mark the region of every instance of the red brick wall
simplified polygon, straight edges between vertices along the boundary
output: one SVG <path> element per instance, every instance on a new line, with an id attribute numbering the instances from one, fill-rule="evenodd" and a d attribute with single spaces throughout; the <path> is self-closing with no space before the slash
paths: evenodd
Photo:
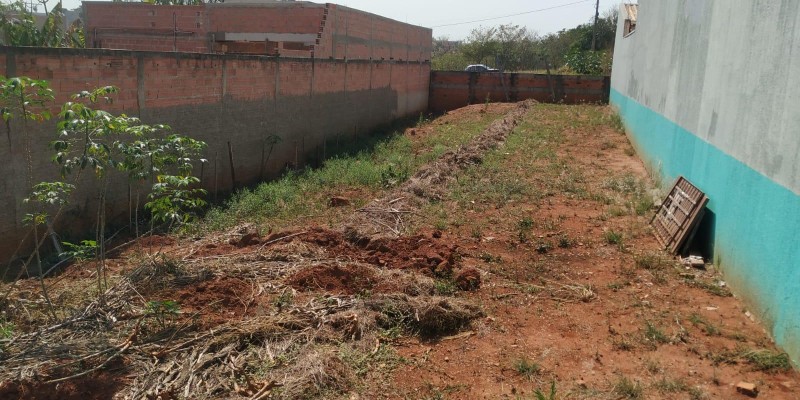
<path id="1" fill-rule="evenodd" d="M 271 7 L 257 6 L 242 4 L 208 4 L 208 18 L 210 26 L 209 32 L 245 32 L 249 33 L 256 32 L 287 33 L 317 33 L 324 11 L 324 5 L 313 4 L 309 5 L 300 3 L 296 4 L 286 3 L 282 5 L 276 5 Z"/>
<path id="2" fill-rule="evenodd" d="M 180 133 L 206 141 L 209 146 L 204 155 L 210 162 L 203 168 L 202 185 L 214 195 L 215 190 L 222 193 L 240 185 L 274 176 L 288 164 L 302 164 L 306 157 L 319 158 L 324 141 L 339 136 L 351 137 L 406 115 L 415 116 L 427 109 L 429 64 L 390 61 L 306 59 L 184 53 L 140 52 L 97 49 L 56 49 L 0 47 L 0 74 L 7 76 L 26 76 L 48 80 L 57 97 L 51 112 L 57 116 L 59 105 L 69 100 L 70 94 L 107 85 L 117 86 L 122 90 L 112 103 L 101 105 L 106 110 L 140 117 L 145 123 L 167 123 Z M 7 205 L 0 212 L 0 270 L 27 230 L 20 220 L 27 207 L 21 202 L 29 193 L 24 152 L 25 137 L 15 128 L 8 137 L 0 141 L 0 158 L 9 172 L 0 176 L 0 203 Z M 47 144 L 56 138 L 55 118 L 31 128 L 34 182 L 58 180 L 57 167 L 50 161 L 52 151 Z M 60 225 L 56 230 L 68 239 L 82 239 L 79 221 L 95 207 L 96 192 L 91 179 L 71 202 L 76 206 L 69 213 L 74 219 L 67 225 Z M 128 185 L 125 179 L 113 180 L 109 195 L 108 216 L 124 216 L 128 209 Z M 261 161 L 267 135 L 278 135 L 282 140 L 269 160 Z M 237 182 L 231 182 L 228 142 L 233 149 Z"/>
<path id="3" fill-rule="evenodd" d="M 542 102 L 560 102 L 571 104 L 584 102 L 597 103 L 607 103 L 609 92 L 609 77 L 569 75 L 544 75 L 540 74 L 445 72 L 436 71 L 431 73 L 429 103 L 430 109 L 434 111 L 445 111 L 459 108 L 471 104 L 482 103 L 488 100 L 493 102 L 516 101 L 532 99 Z"/>
<path id="4" fill-rule="evenodd" d="M 432 29 L 411 25 L 373 14 L 334 4 L 328 4 L 328 13 L 316 52 L 318 58 L 332 58 L 387 60 L 418 61 L 429 61 L 431 56 L 432 40 Z"/>
<path id="5" fill-rule="evenodd" d="M 208 48 L 207 28 L 208 22 L 204 6 L 158 6 L 142 3 L 85 2 L 87 47 L 165 51 L 205 52 Z"/>
<path id="6" fill-rule="evenodd" d="M 201 6 L 164 6 L 138 3 L 85 2 L 87 38 L 89 47 L 128 49 L 148 51 L 172 51 L 209 53 L 222 51 L 219 44 L 212 45 L 211 33 L 218 32 L 240 33 L 281 33 L 314 34 L 318 37 L 313 50 L 314 57 L 324 59 L 423 61 L 430 61 L 433 32 L 429 29 L 412 25 L 335 4 L 293 3 L 278 3 L 267 5 L 227 4 L 209 4 Z M 312 51 L 308 49 L 287 49 L 280 49 L 280 56 L 297 57 L 311 57 Z M 230 51 L 250 52 L 262 50 L 256 45 L 250 49 L 240 46 Z"/>

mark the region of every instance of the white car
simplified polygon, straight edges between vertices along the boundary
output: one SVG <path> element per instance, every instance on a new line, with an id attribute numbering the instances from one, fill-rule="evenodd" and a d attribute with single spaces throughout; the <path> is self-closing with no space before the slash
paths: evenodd
<path id="1" fill-rule="evenodd" d="M 473 64 L 475 65 L 470 65 L 464 69 L 467 72 L 496 72 L 499 70 L 497 69 L 491 68 L 483 64 Z"/>

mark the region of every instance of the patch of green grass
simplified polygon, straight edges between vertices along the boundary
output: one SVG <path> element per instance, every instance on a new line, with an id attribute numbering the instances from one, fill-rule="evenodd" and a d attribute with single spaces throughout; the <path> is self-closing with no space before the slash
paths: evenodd
<path id="1" fill-rule="evenodd" d="M 483 236 L 483 232 L 481 226 L 473 226 L 470 233 L 470 236 L 475 239 L 481 239 Z"/>
<path id="2" fill-rule="evenodd" d="M 684 380 L 680 379 L 669 379 L 663 376 L 661 379 L 653 383 L 653 387 L 657 390 L 662 393 L 675 393 L 687 391 L 689 390 L 689 386 Z"/>
<path id="3" fill-rule="evenodd" d="M 482 252 L 484 253 L 479 254 L 478 258 L 488 263 L 500 263 L 502 262 L 502 258 L 501 256 L 497 256 L 487 252 Z"/>
<path id="4" fill-rule="evenodd" d="M 670 341 L 668 337 L 657 327 L 650 322 L 646 320 L 644 335 L 645 339 L 653 343 L 660 344 L 669 343 Z"/>
<path id="5" fill-rule="evenodd" d="M 354 347 L 348 344 L 344 344 L 339 347 L 338 353 L 341 360 L 350 367 L 353 372 L 358 376 L 362 378 L 366 376 L 377 369 L 383 369 L 390 370 L 401 364 L 407 362 L 404 358 L 398 355 L 393 347 L 387 344 L 380 344 L 375 350 L 365 351 Z"/>
<path id="6" fill-rule="evenodd" d="M 707 282 L 702 280 L 696 279 L 684 279 L 684 283 L 690 286 L 699 288 L 704 290 L 711 294 L 721 297 L 732 297 L 732 294 L 728 288 L 712 282 Z"/>
<path id="7" fill-rule="evenodd" d="M 534 224 L 533 220 L 528 216 L 526 216 L 517 222 L 518 240 L 522 243 L 528 242 L 528 236 L 532 229 Z"/>
<path id="8" fill-rule="evenodd" d="M 692 313 L 689 318 L 689 320 L 693 325 L 701 328 L 707 335 L 712 336 L 717 336 L 721 334 L 720 330 L 715 326 L 707 321 L 701 316 L 695 313 Z"/>
<path id="9" fill-rule="evenodd" d="M 412 142 L 410 138 L 402 134 L 402 129 L 409 125 L 409 121 L 401 121 L 396 125 L 372 135 L 361 137 L 356 141 L 330 142 L 327 146 L 328 157 L 319 168 L 308 168 L 289 172 L 278 179 L 263 183 L 253 188 L 238 190 L 223 204 L 209 210 L 203 220 L 193 228 L 200 231 L 217 231 L 227 229 L 245 221 L 261 225 L 268 221 L 273 225 L 289 224 L 299 217 L 322 212 L 327 209 L 327 204 L 331 190 L 360 189 L 371 192 L 396 186 L 404 182 L 422 165 L 433 160 L 445 152 L 467 142 L 484 130 L 489 123 L 498 117 L 497 113 L 486 112 L 479 118 L 452 124 L 434 125 L 434 134 L 426 136 L 423 140 Z M 428 125 L 424 116 L 417 122 Z"/>
<path id="10" fill-rule="evenodd" d="M 523 357 L 515 361 L 513 367 L 515 371 L 525 378 L 530 379 L 535 375 L 539 374 L 541 370 L 541 366 L 537 363 L 528 359 Z"/>
<path id="11" fill-rule="evenodd" d="M 651 270 L 650 273 L 652 277 L 653 283 L 660 285 L 665 285 L 668 281 L 668 275 L 665 270 Z"/>
<path id="12" fill-rule="evenodd" d="M 443 296 L 451 296 L 455 294 L 458 289 L 455 283 L 450 279 L 436 279 L 434 282 L 434 289 L 437 294 Z"/>
<path id="13" fill-rule="evenodd" d="M 562 168 L 562 169 L 555 182 L 555 189 L 562 191 L 566 196 L 580 199 L 586 199 L 591 197 L 586 184 L 586 179 L 580 171 L 571 167 L 561 164 L 563 165 L 556 165 L 555 168 Z"/>
<path id="14" fill-rule="evenodd" d="M 767 372 L 780 372 L 792 370 L 792 365 L 788 354 L 781 352 L 775 352 L 764 349 L 762 350 L 753 350 L 747 351 L 741 354 L 741 357 L 751 365 L 753 366 L 755 370 Z"/>
<path id="15" fill-rule="evenodd" d="M 612 391 L 616 395 L 621 399 L 644 399 L 644 389 L 638 381 L 634 381 L 624 376 L 619 376 L 615 383 L 614 383 Z"/>
<path id="16" fill-rule="evenodd" d="M 563 248 L 568 248 L 572 247 L 575 243 L 575 241 L 564 234 L 563 234 L 559 236 L 558 241 L 558 247 Z"/>
<path id="17" fill-rule="evenodd" d="M 536 400 L 557 400 L 556 382 L 552 380 L 549 393 L 546 394 L 537 388 L 534 392 L 534 396 Z"/>
<path id="18" fill-rule="evenodd" d="M 627 214 L 626 210 L 620 207 L 616 206 L 612 206 L 608 208 L 607 213 L 609 216 L 614 217 L 618 217 L 623 216 Z"/>
<path id="19" fill-rule="evenodd" d="M 280 310 L 289 306 L 293 304 L 294 298 L 293 291 L 289 288 L 283 290 L 279 296 L 273 300 L 273 305 Z"/>
<path id="20" fill-rule="evenodd" d="M 660 254 L 656 253 L 645 253 L 647 254 L 638 255 L 634 257 L 635 265 L 639 268 L 647 270 L 660 270 L 664 269 L 669 265 L 669 261 L 664 259 Z"/>
<path id="21" fill-rule="evenodd" d="M 15 329 L 15 325 L 13 323 L 0 320 L 0 339 L 7 339 L 12 337 L 14 333 Z"/>
<path id="22" fill-rule="evenodd" d="M 604 187 L 615 192 L 623 194 L 634 194 L 642 190 L 643 185 L 637 178 L 636 176 L 630 173 L 628 173 L 621 176 L 616 176 L 609 179 L 604 182 Z"/>
<path id="23" fill-rule="evenodd" d="M 708 396 L 703 390 L 698 387 L 692 387 L 688 389 L 688 392 L 690 400 L 701 400 L 706 399 L 709 397 Z"/>
<path id="24" fill-rule="evenodd" d="M 633 214 L 641 216 L 646 214 L 653 208 L 654 204 L 653 198 L 648 191 L 645 181 L 638 178 L 634 175 L 629 173 L 624 175 L 611 178 L 604 183 L 604 188 L 617 193 L 624 198 L 626 203 Z"/>
<path id="25" fill-rule="evenodd" d="M 636 215 L 641 216 L 646 214 L 652 210 L 654 206 L 654 202 L 652 197 L 646 194 L 642 194 L 635 197 L 633 201 L 633 205 L 634 211 Z"/>
<path id="26" fill-rule="evenodd" d="M 609 117 L 610 121 L 610 126 L 615 130 L 620 133 L 624 134 L 625 132 L 625 127 L 623 121 L 621 117 L 618 113 L 614 113 Z"/>
<path id="27" fill-rule="evenodd" d="M 623 234 L 612 229 L 604 232 L 603 237 L 606 243 L 616 245 L 621 248 L 623 245 Z"/>
<path id="28" fill-rule="evenodd" d="M 712 364 L 716 366 L 722 364 L 734 365 L 737 364 L 740 357 L 746 350 L 739 348 L 735 350 L 725 350 L 717 352 L 707 354 L 707 358 L 712 361 Z"/>
<path id="29" fill-rule="evenodd" d="M 655 375 L 660 373 L 664 370 L 660 364 L 657 360 L 648 359 L 647 361 L 646 359 L 644 365 L 646 369 L 650 374 Z"/>
<path id="30" fill-rule="evenodd" d="M 480 165 L 470 167 L 459 177 L 456 183 L 451 186 L 450 198 L 457 201 L 461 207 L 469 207 L 473 205 L 492 205 L 498 208 L 503 206 L 513 200 L 518 200 L 529 193 L 528 188 L 524 182 L 514 176 L 513 172 L 508 171 L 498 167 L 484 163 Z"/>

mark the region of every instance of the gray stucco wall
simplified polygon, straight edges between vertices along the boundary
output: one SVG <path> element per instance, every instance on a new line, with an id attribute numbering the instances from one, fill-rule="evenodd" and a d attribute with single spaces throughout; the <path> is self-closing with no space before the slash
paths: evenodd
<path id="1" fill-rule="evenodd" d="M 783 186 L 800 194 L 800 47 L 800 0 L 639 0 L 639 16 L 636 31 L 623 39 L 621 33 L 623 24 L 619 24 L 614 59 L 612 89 L 641 103 Z"/>
<path id="2" fill-rule="evenodd" d="M 619 20 L 612 75 L 610 101 L 619 111 L 631 139 L 643 160 L 669 184 L 678 175 L 684 176 L 706 193 L 710 199 L 704 223 L 710 233 L 701 239 L 713 249 L 714 262 L 721 267 L 724 278 L 734 292 L 761 321 L 796 364 L 800 364 L 800 219 L 800 41 L 800 0 L 639 0 L 637 30 L 623 38 L 624 12 Z"/>

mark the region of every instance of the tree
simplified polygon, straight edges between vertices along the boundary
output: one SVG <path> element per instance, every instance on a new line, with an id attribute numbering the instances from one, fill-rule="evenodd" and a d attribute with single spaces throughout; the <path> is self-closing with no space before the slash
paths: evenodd
<path id="1" fill-rule="evenodd" d="M 43 21 L 39 27 L 34 14 L 35 9 L 31 9 L 21 0 L 8 4 L 0 4 L 0 44 L 14 46 L 61 47 L 85 47 L 85 36 L 79 20 L 64 30 L 64 11 L 60 0 L 51 10 L 47 9 L 47 1 L 41 2 L 45 9 Z"/>
<path id="2" fill-rule="evenodd" d="M 472 31 L 466 41 L 459 46 L 449 47 L 446 38 L 440 38 L 434 41 L 432 64 L 434 70 L 460 70 L 468 64 L 479 63 L 491 65 L 507 71 L 541 70 L 548 66 L 573 72 L 587 74 L 601 74 L 610 72 L 610 62 L 612 57 L 618 11 L 613 6 L 598 19 L 595 37 L 597 52 L 592 53 L 591 48 L 593 33 L 592 24 L 588 23 L 540 37 L 534 32 L 517 25 L 503 25 L 488 28 L 480 27 Z"/>
<path id="3" fill-rule="evenodd" d="M 529 31 L 524 27 L 509 24 L 490 28 L 478 28 L 473 30 L 462 49 L 463 56 L 471 63 L 480 63 L 494 65 L 503 70 L 520 70 L 532 68 L 537 59 L 536 50 L 537 37 L 535 33 Z"/>

